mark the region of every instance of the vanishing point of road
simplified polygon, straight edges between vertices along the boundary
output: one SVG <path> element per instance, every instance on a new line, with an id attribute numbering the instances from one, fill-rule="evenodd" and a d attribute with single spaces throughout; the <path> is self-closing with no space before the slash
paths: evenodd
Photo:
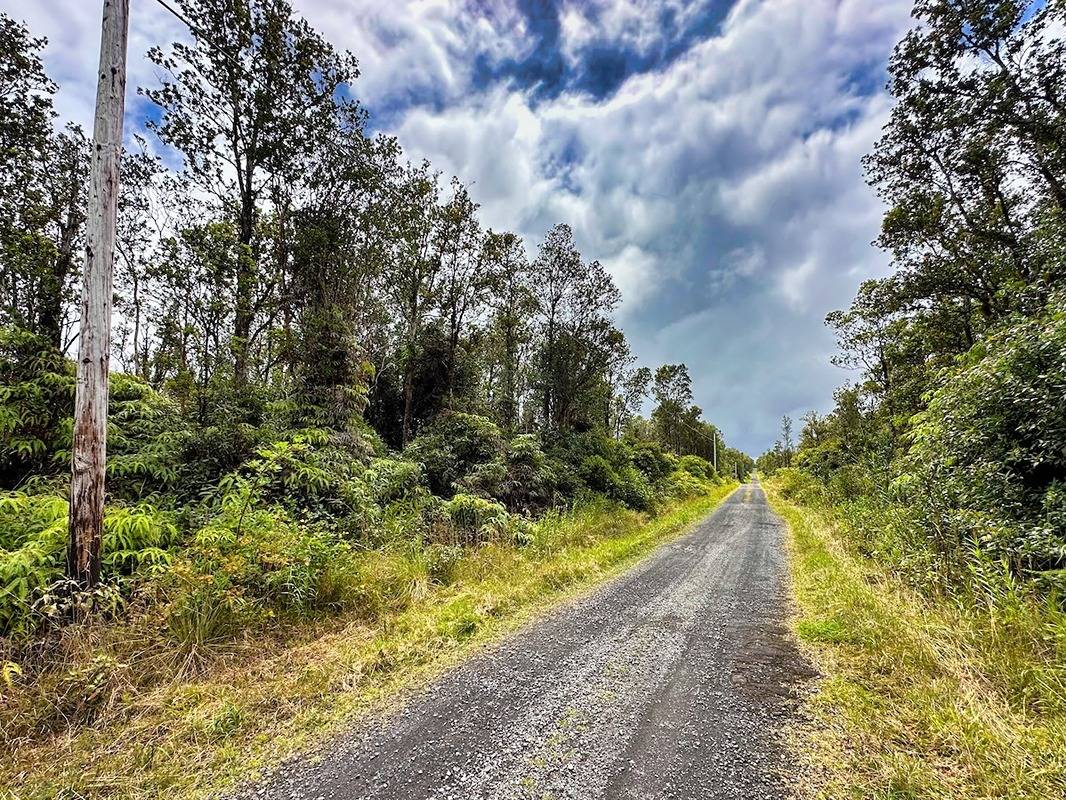
<path id="1" fill-rule="evenodd" d="M 797 693 L 812 675 L 783 628 L 788 596 L 783 523 L 771 510 L 757 482 L 741 486 L 694 530 L 663 546 L 630 569 L 578 599 L 563 604 L 411 695 L 396 711 L 361 724 L 311 757 L 291 761 L 242 793 L 247 798 L 375 799 L 484 798 L 543 800 L 772 798 L 790 797 L 792 771 L 782 736 L 795 711 Z"/>

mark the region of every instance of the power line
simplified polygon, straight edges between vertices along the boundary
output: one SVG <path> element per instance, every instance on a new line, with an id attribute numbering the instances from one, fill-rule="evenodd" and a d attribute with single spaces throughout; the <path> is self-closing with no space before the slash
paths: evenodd
<path id="1" fill-rule="evenodd" d="M 195 34 L 199 35 L 199 33 L 189 21 L 174 7 L 164 0 L 156 0 L 156 2 L 181 22 Z"/>
<path id="2" fill-rule="evenodd" d="M 206 45 L 212 50 L 230 62 L 230 66 L 240 68 L 239 62 L 234 58 L 233 54 L 227 52 L 220 46 L 213 41 L 211 37 L 207 36 L 205 32 L 193 24 L 170 3 L 165 0 L 155 0 L 159 5 L 167 11 L 185 26 L 194 36 L 198 41 Z"/>

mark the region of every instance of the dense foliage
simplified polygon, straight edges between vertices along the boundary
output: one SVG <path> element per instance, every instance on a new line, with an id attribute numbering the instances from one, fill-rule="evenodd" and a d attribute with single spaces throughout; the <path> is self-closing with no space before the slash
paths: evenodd
<path id="1" fill-rule="evenodd" d="M 111 374 L 103 585 L 88 594 L 72 591 L 63 574 L 75 370 L 66 356 L 76 335 L 73 298 L 84 234 L 88 147 L 77 129 L 58 130 L 39 40 L 9 16 L 0 15 L 0 121 L 0 630 L 6 655 L 29 652 L 82 608 L 121 618 L 134 612 L 173 645 L 193 651 L 274 619 L 347 609 L 374 617 L 407 601 L 410 571 L 444 583 L 463 550 L 488 542 L 532 546 L 535 518 L 559 507 L 605 499 L 644 512 L 709 491 L 721 474 L 744 475 L 752 464 L 700 416 L 684 365 L 639 369 L 612 317 L 621 297 L 606 268 L 581 256 L 569 226 L 555 225 L 531 254 L 515 234 L 484 230 L 469 191 L 457 178 L 445 183 L 428 163 L 408 163 L 394 139 L 366 134 L 367 115 L 355 99 L 357 64 L 294 14 L 287 0 L 180 0 L 183 17 L 198 22 L 189 40 L 149 51 L 159 83 L 139 90 L 154 108 L 146 124 L 158 140 L 124 156 L 116 264 L 114 359 L 120 368 Z M 183 166 L 174 172 L 153 154 L 162 148 Z M 639 415 L 653 388 L 657 408 L 649 421 Z"/>
<path id="2" fill-rule="evenodd" d="M 889 206 L 879 242 L 894 256 L 895 273 L 863 285 L 850 309 L 828 315 L 839 336 L 841 365 L 861 370 L 862 380 L 838 391 L 836 407 L 828 416 L 807 415 L 796 446 L 786 436 L 759 463 L 766 470 L 796 466 L 817 481 L 790 475 L 792 492 L 824 495 L 847 506 L 865 549 L 926 586 L 982 596 L 1016 584 L 1060 601 L 1066 588 L 1066 323 L 1066 76 L 1066 3 L 1019 0 L 918 0 L 914 11 L 919 24 L 898 46 L 891 62 L 891 89 L 897 100 L 892 117 L 867 165 L 869 178 Z"/>

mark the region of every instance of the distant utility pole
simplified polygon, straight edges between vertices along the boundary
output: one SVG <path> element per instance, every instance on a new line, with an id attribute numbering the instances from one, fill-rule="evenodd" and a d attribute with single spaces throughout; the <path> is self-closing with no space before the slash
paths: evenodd
<path id="1" fill-rule="evenodd" d="M 80 334 L 74 416 L 67 575 L 83 588 L 91 588 L 99 581 L 105 477 L 112 278 L 122 145 L 128 28 L 129 0 L 104 0 L 100 60 L 93 137 L 91 176 L 80 322 Z"/>
<path id="2" fill-rule="evenodd" d="M 713 458 L 713 464 L 716 474 L 718 470 L 717 453 L 717 428 L 714 428 L 714 432 L 712 440 Z"/>

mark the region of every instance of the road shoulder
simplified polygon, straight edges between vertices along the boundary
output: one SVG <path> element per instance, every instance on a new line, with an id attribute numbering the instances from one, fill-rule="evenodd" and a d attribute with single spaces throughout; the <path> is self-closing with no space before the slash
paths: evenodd
<path id="1" fill-rule="evenodd" d="M 1007 642 L 994 642 L 983 630 L 986 623 L 948 603 L 921 597 L 870 561 L 846 550 L 837 528 L 842 523 L 828 510 L 816 510 L 791 504 L 775 491 L 772 480 L 767 486 L 770 503 L 788 524 L 790 561 L 797 612 L 791 627 L 824 676 L 802 709 L 807 722 L 793 733 L 793 743 L 806 780 L 805 794 L 826 798 L 879 797 L 925 797 L 952 800 L 975 797 L 1045 798 L 1066 796 L 1066 691 L 1061 706 L 1027 707 L 1004 679 L 1007 659 L 1018 657 Z"/>

